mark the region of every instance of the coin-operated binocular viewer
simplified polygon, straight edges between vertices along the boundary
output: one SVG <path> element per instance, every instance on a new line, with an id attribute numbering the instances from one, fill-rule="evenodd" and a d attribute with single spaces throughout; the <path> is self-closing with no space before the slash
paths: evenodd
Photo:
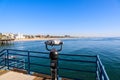
<path id="1" fill-rule="evenodd" d="M 49 58 L 50 56 L 51 61 L 50 65 L 51 69 L 51 74 L 52 80 L 58 80 L 58 52 L 62 50 L 62 48 L 63 42 L 59 40 L 49 40 L 45 42 L 46 48 L 49 52 L 50 50 Z M 59 46 L 58 50 L 57 47 L 57 46 Z M 53 48 L 50 48 L 51 47 Z"/>

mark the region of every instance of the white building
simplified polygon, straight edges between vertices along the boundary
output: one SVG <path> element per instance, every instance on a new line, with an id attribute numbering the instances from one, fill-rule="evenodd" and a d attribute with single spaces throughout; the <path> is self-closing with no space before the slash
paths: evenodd
<path id="1" fill-rule="evenodd" d="M 26 37 L 22 34 L 18 33 L 17 35 L 16 33 L 15 39 L 24 39 Z"/>
<path id="2" fill-rule="evenodd" d="M 4 39 L 5 38 L 10 39 L 14 39 L 15 37 L 16 36 L 12 33 L 2 33 Z"/>

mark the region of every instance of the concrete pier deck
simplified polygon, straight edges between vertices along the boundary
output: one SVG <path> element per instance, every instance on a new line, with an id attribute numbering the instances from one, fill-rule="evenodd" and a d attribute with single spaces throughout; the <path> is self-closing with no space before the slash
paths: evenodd
<path id="1" fill-rule="evenodd" d="M 45 79 L 43 78 L 45 77 L 37 77 L 39 76 L 24 74 L 26 73 L 22 72 L 24 73 L 15 71 L 8 70 L 10 71 L 6 70 L 0 70 L 0 80 L 46 80 L 46 79 L 49 80 L 47 78 Z"/>
<path id="2" fill-rule="evenodd" d="M 0 70 L 0 80 L 51 80 L 51 76 L 43 74 L 34 73 L 33 75 L 26 74 L 26 72 L 25 71 L 21 71 L 17 70 L 19 71 L 15 70 Z M 63 78 L 60 80 L 73 80 L 71 79 Z"/>

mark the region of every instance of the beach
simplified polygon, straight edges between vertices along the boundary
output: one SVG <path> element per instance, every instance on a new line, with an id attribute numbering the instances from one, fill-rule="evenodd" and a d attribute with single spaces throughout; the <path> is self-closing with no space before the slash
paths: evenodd
<path id="1" fill-rule="evenodd" d="M 30 39 L 16 39 L 13 41 L 31 41 L 44 40 L 53 40 L 56 39 L 54 40 L 63 39 L 73 39 L 71 38 L 32 38 Z"/>

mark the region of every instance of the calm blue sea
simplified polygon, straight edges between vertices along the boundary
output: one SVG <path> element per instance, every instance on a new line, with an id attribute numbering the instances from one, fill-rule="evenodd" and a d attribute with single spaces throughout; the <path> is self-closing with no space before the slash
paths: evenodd
<path id="1" fill-rule="evenodd" d="M 116 37 L 114 38 L 88 38 L 72 39 L 63 39 L 62 41 L 64 42 L 63 49 L 61 52 L 61 53 L 74 54 L 85 54 L 94 55 L 98 54 L 100 57 L 105 67 L 109 77 L 110 77 L 111 80 L 120 80 L 120 38 Z M 21 41 L 19 42 L 14 42 L 14 44 L 12 45 L 0 46 L 0 50 L 7 48 L 14 49 L 26 50 L 39 51 L 46 51 L 44 43 L 46 41 Z"/>

